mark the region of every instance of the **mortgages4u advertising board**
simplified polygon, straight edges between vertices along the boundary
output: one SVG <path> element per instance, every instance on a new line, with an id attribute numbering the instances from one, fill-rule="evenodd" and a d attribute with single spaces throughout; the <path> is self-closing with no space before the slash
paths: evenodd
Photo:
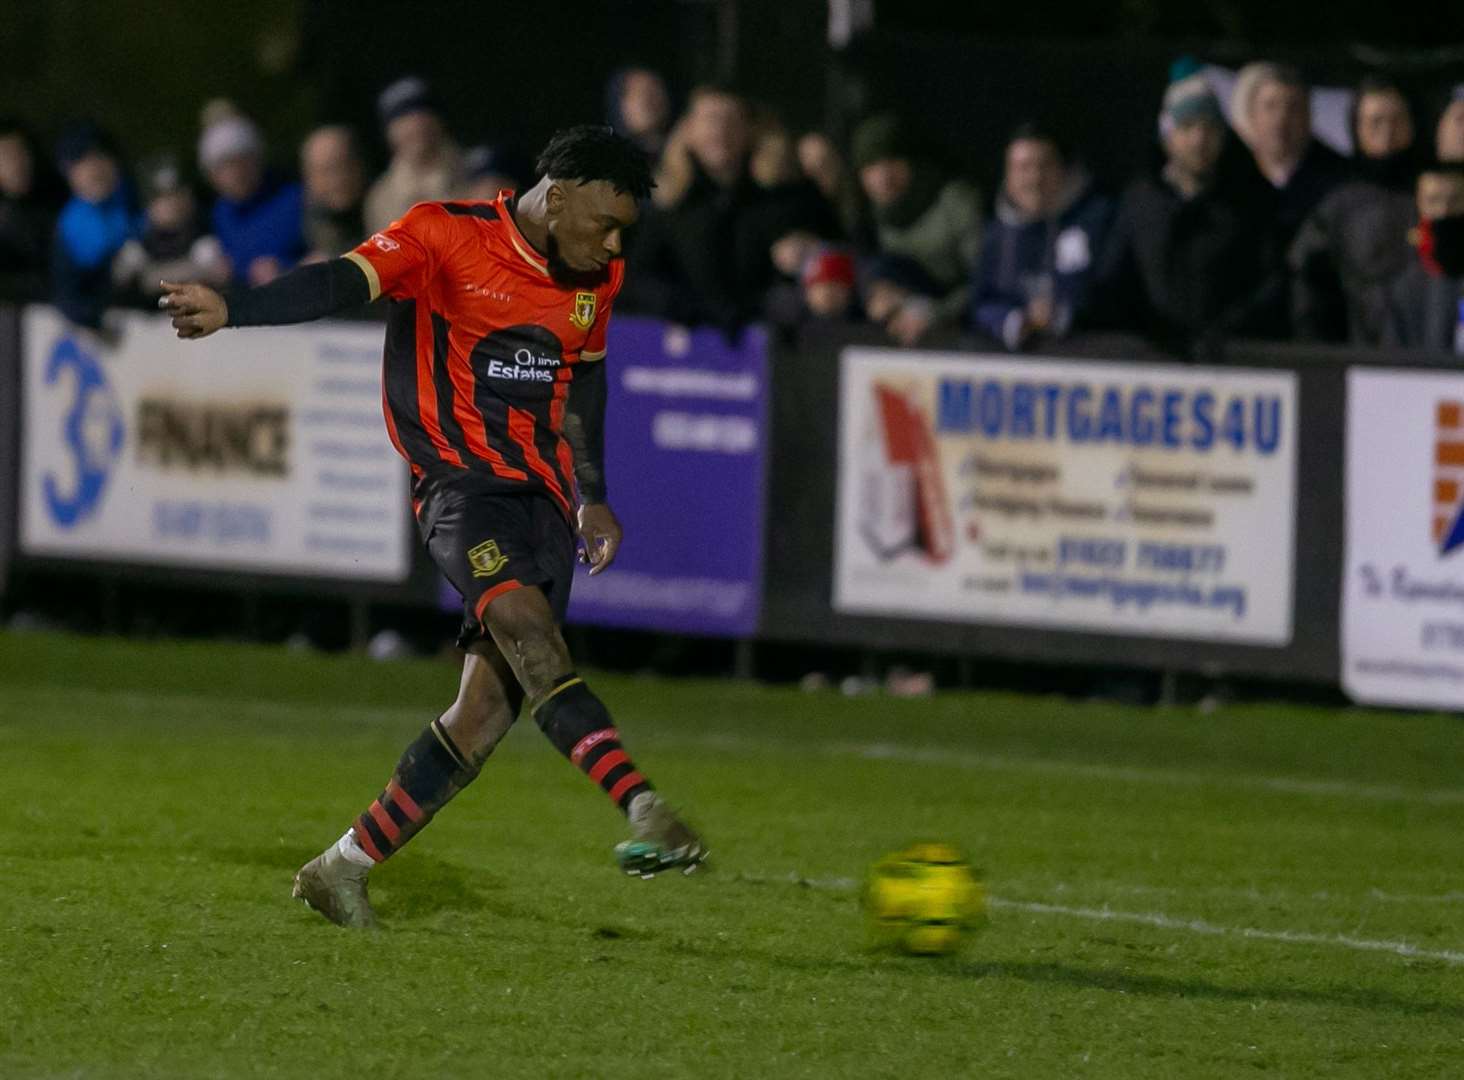
<path id="1" fill-rule="evenodd" d="M 1294 374 L 1280 372 L 853 348 L 842 355 L 834 606 L 840 612 L 1285 645 L 1292 631 L 1297 392 Z"/>

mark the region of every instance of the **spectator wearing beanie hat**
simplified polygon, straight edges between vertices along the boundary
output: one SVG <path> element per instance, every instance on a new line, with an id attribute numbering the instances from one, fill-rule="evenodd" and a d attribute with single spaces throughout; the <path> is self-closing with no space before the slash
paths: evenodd
<path id="1" fill-rule="evenodd" d="M 1199 74 L 1175 80 L 1164 95 L 1159 124 L 1165 160 L 1159 168 L 1136 178 L 1125 191 L 1112 230 L 1104 245 L 1083 317 L 1086 324 L 1138 333 L 1175 352 L 1186 353 L 1195 339 L 1214 333 L 1246 333 L 1265 337 L 1280 332 L 1284 298 L 1276 246 L 1269 236 L 1273 193 L 1243 155 L 1231 155 L 1228 169 L 1224 143 L 1229 138 L 1218 101 Z"/>
<path id="2" fill-rule="evenodd" d="M 378 112 L 392 156 L 387 171 L 373 183 L 365 199 L 365 224 L 368 232 L 381 231 L 419 202 L 441 200 L 459 196 L 466 187 L 461 155 L 447 133 L 435 98 L 426 82 L 414 75 L 392 82 L 378 96 Z"/>
<path id="3" fill-rule="evenodd" d="M 217 195 L 212 212 L 212 229 L 230 262 L 233 281 L 262 286 L 293 266 L 304 252 L 303 230 L 303 198 L 300 184 L 287 181 L 266 168 L 264 143 L 257 127 L 249 119 L 232 110 L 215 106 L 199 140 L 198 163 Z"/>
<path id="4" fill-rule="evenodd" d="M 848 319 L 856 315 L 856 279 L 854 258 L 849 252 L 835 248 L 819 248 L 807 261 L 800 275 L 800 282 L 805 306 L 810 316 L 815 319 L 832 321 Z"/>
<path id="5" fill-rule="evenodd" d="M 887 112 L 867 119 L 854 133 L 852 161 L 861 186 L 873 209 L 877 255 L 913 259 L 938 289 L 936 297 L 908 305 L 892 315 L 885 325 L 898 342 L 911 346 L 933 327 L 957 325 L 968 303 L 970 277 L 982 245 L 982 204 L 978 190 L 964 179 L 949 177 L 920 153 L 900 119 Z"/>
<path id="6" fill-rule="evenodd" d="M 150 308 L 160 294 L 162 280 L 198 282 L 219 288 L 228 282 L 231 267 L 216 237 L 203 232 L 193 189 L 185 182 L 177 161 L 170 155 L 160 155 L 144 163 L 139 171 L 144 223 L 139 237 L 128 241 L 112 262 L 113 282 L 119 294 L 129 302 L 146 303 Z"/>
<path id="7" fill-rule="evenodd" d="M 58 219 L 52 251 L 52 298 L 58 308 L 75 323 L 100 330 L 105 309 L 112 299 L 111 263 L 128 241 L 139 234 L 141 225 L 121 169 L 120 156 L 110 136 L 94 123 L 83 122 L 66 129 L 56 146 L 57 163 L 72 192 Z"/>
<path id="8" fill-rule="evenodd" d="M 775 324 L 792 327 L 811 322 L 841 322 L 858 320 L 861 316 L 858 302 L 856 266 L 853 254 L 844 248 L 817 242 L 802 264 L 796 283 L 776 286 L 770 291 L 766 307 L 767 318 Z"/>
<path id="9" fill-rule="evenodd" d="M 469 148 L 462 154 L 466 181 L 465 198 L 477 200 L 494 200 L 502 190 L 520 191 L 532 177 L 533 167 L 502 145 L 483 144 Z"/>

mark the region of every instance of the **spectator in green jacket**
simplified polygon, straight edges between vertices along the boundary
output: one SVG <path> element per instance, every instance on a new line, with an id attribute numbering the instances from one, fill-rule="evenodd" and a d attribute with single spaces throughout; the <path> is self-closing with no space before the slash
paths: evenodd
<path id="1" fill-rule="evenodd" d="M 862 188 L 871 205 L 874 219 L 877 255 L 902 257 L 914 261 L 939 290 L 934 298 L 911 296 L 885 325 L 899 343 L 912 346 L 934 328 L 958 326 L 969 301 L 971 275 L 981 249 L 983 216 L 980 196 L 975 186 L 961 178 L 951 177 L 919 153 L 901 120 L 888 112 L 866 120 L 854 133 L 852 158 Z"/>

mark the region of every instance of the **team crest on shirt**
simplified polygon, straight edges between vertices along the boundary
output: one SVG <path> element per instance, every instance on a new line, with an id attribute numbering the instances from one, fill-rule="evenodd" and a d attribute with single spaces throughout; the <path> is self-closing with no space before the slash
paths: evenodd
<path id="1" fill-rule="evenodd" d="M 588 329 L 594 321 L 596 312 L 597 302 L 596 294 L 592 292 L 577 292 L 574 307 L 571 317 L 571 322 L 580 329 Z"/>
<path id="2" fill-rule="evenodd" d="M 492 576 L 502 569 L 508 560 L 501 552 L 495 540 L 490 539 L 483 542 L 469 550 L 467 554 L 473 577 L 478 578 Z"/>

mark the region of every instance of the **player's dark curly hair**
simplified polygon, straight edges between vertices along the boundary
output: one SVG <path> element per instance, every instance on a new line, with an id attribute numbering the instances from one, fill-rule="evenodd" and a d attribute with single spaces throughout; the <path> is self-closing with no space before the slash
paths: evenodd
<path id="1" fill-rule="evenodd" d="M 556 132 L 539 156 L 536 167 L 539 175 L 559 180 L 573 180 L 582 182 L 603 181 L 610 183 L 617 192 L 627 193 L 637 200 L 646 199 L 655 185 L 648 156 L 634 143 L 605 125 L 580 125 Z"/>

